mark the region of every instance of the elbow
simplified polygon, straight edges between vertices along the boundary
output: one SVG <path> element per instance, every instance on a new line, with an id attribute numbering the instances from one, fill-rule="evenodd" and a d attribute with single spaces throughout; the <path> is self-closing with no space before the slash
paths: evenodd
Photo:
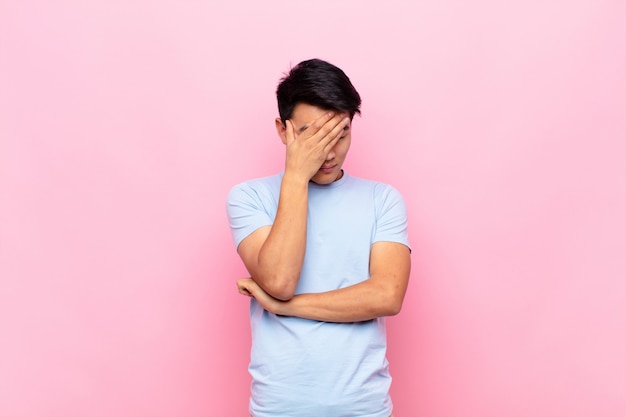
<path id="1" fill-rule="evenodd" d="M 393 300 L 391 301 L 385 305 L 383 314 L 381 315 L 388 316 L 394 316 L 400 313 L 400 312 L 402 308 L 402 301 L 395 301 Z"/>
<path id="2" fill-rule="evenodd" d="M 295 295 L 295 291 L 294 290 L 286 289 L 278 289 L 270 292 L 268 292 L 271 296 L 281 301 L 289 301 Z"/>
<path id="3" fill-rule="evenodd" d="M 402 302 L 396 302 L 389 306 L 388 314 L 386 315 L 390 316 L 394 316 L 400 313 L 400 312 L 402 308 Z"/>
<path id="4" fill-rule="evenodd" d="M 281 301 L 289 301 L 295 294 L 297 284 L 297 280 L 295 280 L 296 283 L 293 282 L 294 280 L 276 277 L 277 278 L 273 280 L 266 286 L 268 287 L 263 289 L 270 295 L 275 298 Z"/>
<path id="5" fill-rule="evenodd" d="M 259 264 L 256 273 L 253 277 L 257 283 L 261 286 L 266 293 L 276 299 L 282 301 L 288 301 L 294 296 L 299 279 L 300 272 L 299 270 L 295 271 L 288 268 L 281 268 L 274 265 L 263 265 Z"/>
<path id="6" fill-rule="evenodd" d="M 299 276 L 292 275 L 294 274 L 271 272 L 258 268 L 253 271 L 249 271 L 253 280 L 269 295 L 274 298 L 281 301 L 289 301 L 295 294 Z"/>
<path id="7" fill-rule="evenodd" d="M 381 315 L 388 316 L 394 316 L 400 313 L 403 303 L 403 299 L 404 299 L 403 295 L 395 294 L 390 294 L 386 297 L 383 308 L 383 314 Z"/>

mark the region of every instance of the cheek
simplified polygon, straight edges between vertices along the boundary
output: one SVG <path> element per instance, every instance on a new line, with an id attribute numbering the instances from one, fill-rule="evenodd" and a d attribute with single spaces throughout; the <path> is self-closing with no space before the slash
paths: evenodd
<path id="1" fill-rule="evenodd" d="M 350 140 L 349 138 L 345 138 L 341 143 L 340 141 L 338 152 L 343 156 L 345 156 L 347 153 L 350 147 Z"/>

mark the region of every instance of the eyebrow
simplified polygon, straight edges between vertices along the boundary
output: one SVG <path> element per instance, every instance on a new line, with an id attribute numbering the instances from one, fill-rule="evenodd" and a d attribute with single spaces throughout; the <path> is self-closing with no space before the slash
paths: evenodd
<path id="1" fill-rule="evenodd" d="M 310 125 L 306 125 L 306 124 L 304 125 L 297 130 L 300 132 L 300 133 L 305 131 L 309 126 Z"/>

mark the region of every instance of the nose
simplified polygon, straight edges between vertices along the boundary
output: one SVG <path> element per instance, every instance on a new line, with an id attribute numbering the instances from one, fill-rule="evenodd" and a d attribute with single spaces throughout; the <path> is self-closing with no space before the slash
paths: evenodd
<path id="1" fill-rule="evenodd" d="M 334 146 L 329 152 L 326 157 L 326 161 L 330 161 L 335 158 L 335 153 Z"/>

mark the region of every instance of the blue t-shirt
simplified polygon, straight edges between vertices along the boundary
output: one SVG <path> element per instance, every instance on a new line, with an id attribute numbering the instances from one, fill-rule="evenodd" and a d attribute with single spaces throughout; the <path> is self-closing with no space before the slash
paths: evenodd
<path id="1" fill-rule="evenodd" d="M 392 407 L 389 389 L 391 381 L 386 356 L 385 318 L 353 323 L 334 323 L 274 315 L 266 311 L 255 300 L 251 300 L 250 313 L 252 336 L 251 360 L 249 370 L 252 377 L 250 412 L 255 417 L 389 417 Z M 309 184 L 306 252 L 296 294 L 328 291 L 356 284 L 369 278 L 369 259 L 372 244 L 379 241 L 397 242 L 409 246 L 406 209 L 401 195 L 390 185 L 352 177 L 345 172 L 342 178 L 328 185 Z M 245 182 L 232 188 L 228 198 L 227 210 L 235 246 L 260 227 L 272 224 L 277 210 L 282 174 Z"/>

